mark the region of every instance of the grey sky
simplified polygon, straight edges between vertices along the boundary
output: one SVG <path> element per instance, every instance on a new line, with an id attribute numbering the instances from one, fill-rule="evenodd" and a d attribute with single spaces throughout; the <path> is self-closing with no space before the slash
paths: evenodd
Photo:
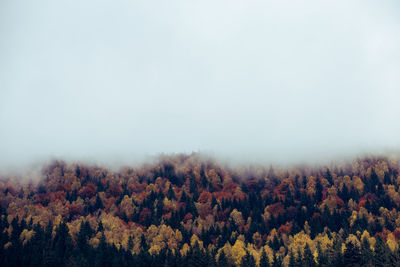
<path id="1" fill-rule="evenodd" d="M 236 158 L 294 161 L 369 152 L 381 149 L 398 149 L 400 144 L 400 6 L 398 1 L 207 1 L 127 1 L 120 0 L 106 1 L 29 1 L 8 0 L 0 2 L 0 166 L 18 165 L 49 157 L 62 157 L 76 159 L 123 160 L 160 153 L 203 151 Z"/>

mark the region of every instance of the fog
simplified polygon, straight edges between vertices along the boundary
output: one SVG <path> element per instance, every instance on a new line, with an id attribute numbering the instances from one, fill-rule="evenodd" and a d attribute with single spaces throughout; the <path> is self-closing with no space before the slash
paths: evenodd
<path id="1" fill-rule="evenodd" d="M 162 153 L 190 153 L 194 151 L 235 160 L 287 163 L 310 162 L 377 152 L 398 151 L 400 146 L 400 5 L 398 1 L 207 1 L 151 1 L 97 1 L 13 1 L 0 1 L 0 168 L 20 168 L 36 162 L 53 158 L 119 163 L 141 160 Z"/>

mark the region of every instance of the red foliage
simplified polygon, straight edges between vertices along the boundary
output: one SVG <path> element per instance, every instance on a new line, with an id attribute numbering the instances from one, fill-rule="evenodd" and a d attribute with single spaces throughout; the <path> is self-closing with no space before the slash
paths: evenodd
<path id="1" fill-rule="evenodd" d="M 279 202 L 274 204 L 273 204 L 268 207 L 267 210 L 267 211 L 271 213 L 271 215 L 277 216 L 278 214 L 282 214 L 284 213 L 284 209 L 285 209 L 283 204 Z"/>
<path id="2" fill-rule="evenodd" d="M 12 186 L 8 186 L 6 190 L 13 196 L 16 196 L 18 193 L 16 189 Z"/>
<path id="3" fill-rule="evenodd" d="M 232 199 L 233 195 L 232 197 L 232 193 L 228 192 L 218 191 L 220 192 L 215 192 L 213 193 L 216 199 L 221 201 L 223 199 Z"/>
<path id="4" fill-rule="evenodd" d="M 69 184 L 58 183 L 56 187 L 56 191 L 60 191 L 71 192 L 72 190 L 71 185 Z"/>
<path id="5" fill-rule="evenodd" d="M 360 199 L 358 205 L 358 209 L 362 207 L 365 207 L 365 205 L 367 201 L 365 198 L 361 198 L 363 199 Z"/>
<path id="6" fill-rule="evenodd" d="M 258 184 L 257 180 L 253 180 L 255 179 L 247 181 L 246 185 L 248 190 L 251 191 L 256 191 L 258 188 Z"/>
<path id="7" fill-rule="evenodd" d="M 166 220 L 170 220 L 172 215 L 171 211 L 170 213 L 169 211 L 168 213 L 164 215 L 164 216 Z"/>
<path id="8" fill-rule="evenodd" d="M 140 224 L 144 224 L 144 223 L 148 216 L 149 218 L 151 215 L 151 211 L 147 208 L 142 208 L 144 209 L 140 212 L 139 217 L 139 222 Z"/>
<path id="9" fill-rule="evenodd" d="M 130 184 L 128 187 L 129 189 L 135 193 L 140 193 L 145 191 L 147 184 L 143 182 L 144 183 L 138 183 Z"/>
<path id="10" fill-rule="evenodd" d="M 69 204 L 68 206 L 70 218 L 74 218 L 76 216 L 81 216 L 83 213 L 83 211 L 81 207 L 77 205 L 73 204 Z"/>
<path id="11" fill-rule="evenodd" d="M 228 218 L 227 211 L 221 211 L 217 212 L 217 214 L 218 220 L 223 221 L 225 221 L 226 222 Z"/>
<path id="12" fill-rule="evenodd" d="M 200 205 L 202 206 L 198 208 L 198 213 L 201 218 L 205 219 L 207 215 L 212 214 L 212 209 L 209 208 L 208 205 Z"/>
<path id="13" fill-rule="evenodd" d="M 227 184 L 223 187 L 223 190 L 224 192 L 228 192 L 233 194 L 238 186 L 236 183 L 232 182 L 231 182 Z"/>
<path id="14" fill-rule="evenodd" d="M 91 198 L 96 195 L 97 188 L 98 187 L 91 182 L 88 182 L 86 186 L 80 189 L 78 193 L 80 197 L 85 198 Z"/>
<path id="15" fill-rule="evenodd" d="M 396 241 L 400 240 L 400 230 L 398 229 L 397 229 L 393 231 L 393 235 L 395 236 L 396 240 Z"/>
<path id="16" fill-rule="evenodd" d="M 185 223 L 189 220 L 190 220 L 194 217 L 193 216 L 191 213 L 187 213 L 184 217 L 182 221 Z"/>
<path id="17" fill-rule="evenodd" d="M 375 237 L 380 236 L 386 243 L 388 235 L 392 232 L 385 228 L 382 230 L 383 231 L 375 235 Z"/>
<path id="18" fill-rule="evenodd" d="M 344 202 L 340 197 L 336 196 L 335 197 L 337 204 L 340 208 L 343 207 L 344 207 Z"/>
<path id="19" fill-rule="evenodd" d="M 59 191 L 55 192 L 51 192 L 49 195 L 50 201 L 52 202 L 57 200 L 64 201 L 66 196 L 66 192 L 64 191 Z"/>
<path id="20" fill-rule="evenodd" d="M 198 202 L 202 203 L 206 203 L 211 201 L 212 195 L 211 193 L 205 190 L 200 194 L 200 195 L 198 199 Z"/>
<path id="21" fill-rule="evenodd" d="M 48 194 L 42 193 L 38 193 L 36 196 L 36 202 L 42 204 L 43 206 L 47 206 L 50 201 L 50 196 Z"/>
<path id="22" fill-rule="evenodd" d="M 221 190 L 222 190 L 222 185 L 215 184 L 211 184 L 213 191 L 217 192 Z"/>
<path id="23" fill-rule="evenodd" d="M 285 225 L 281 225 L 278 229 L 278 232 L 282 234 L 285 233 L 285 234 L 289 234 L 291 230 L 292 224 L 293 223 L 286 223 Z"/>
<path id="24" fill-rule="evenodd" d="M 119 185 L 109 185 L 111 186 L 107 189 L 107 193 L 112 196 L 117 197 L 121 195 L 123 191 L 122 187 Z"/>
<path id="25" fill-rule="evenodd" d="M 316 212 L 312 215 L 312 221 L 322 221 L 322 217 L 320 213 Z"/>
<path id="26" fill-rule="evenodd" d="M 369 201 L 371 203 L 375 201 L 378 201 L 378 198 L 374 195 L 370 193 L 365 194 L 361 199 L 360 199 L 358 204 L 358 208 L 363 207 L 365 207 L 367 201 Z"/>
<path id="27" fill-rule="evenodd" d="M 238 200 L 242 200 L 246 197 L 245 193 L 241 192 L 236 192 L 234 197 Z"/>

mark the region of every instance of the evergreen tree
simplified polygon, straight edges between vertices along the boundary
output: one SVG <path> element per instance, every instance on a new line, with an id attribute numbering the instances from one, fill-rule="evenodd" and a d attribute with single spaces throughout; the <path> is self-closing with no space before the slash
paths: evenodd
<path id="1" fill-rule="evenodd" d="M 328 256 L 324 253 L 326 252 L 322 251 L 320 243 L 318 241 L 317 246 L 317 251 L 318 255 L 317 259 L 318 263 L 318 266 L 327 266 L 329 265 L 329 261 Z"/>
<path id="2" fill-rule="evenodd" d="M 101 219 L 98 224 L 97 232 L 102 232 L 104 229 Z"/>
<path id="3" fill-rule="evenodd" d="M 367 238 L 368 237 L 364 237 L 361 242 L 361 266 L 372 266 L 373 261 L 372 263 L 373 257 L 372 251 L 370 248 L 370 244 Z"/>
<path id="4" fill-rule="evenodd" d="M 312 267 L 316 266 L 316 261 L 315 263 L 314 257 L 308 244 L 309 243 L 307 243 L 304 249 L 303 261 L 303 265 L 307 267 Z"/>
<path id="5" fill-rule="evenodd" d="M 338 237 L 335 237 L 333 241 L 333 245 L 331 254 L 329 258 L 330 258 L 329 260 L 331 264 L 329 265 L 334 266 L 342 266 L 343 262 L 343 256 L 341 251 L 342 247 L 342 244 Z"/>
<path id="6" fill-rule="evenodd" d="M 383 267 L 390 266 L 390 262 L 389 260 L 390 254 L 389 249 L 386 245 L 382 238 L 379 236 L 377 236 L 375 245 L 375 249 L 374 253 L 373 262 L 374 266 L 379 267 Z"/>
<path id="7" fill-rule="evenodd" d="M 280 256 L 278 256 L 275 252 L 273 260 L 272 267 L 281 267 L 282 265 L 282 260 Z"/>
<path id="8" fill-rule="evenodd" d="M 318 204 L 322 199 L 323 195 L 322 191 L 323 193 L 323 187 L 321 183 L 320 178 L 317 178 L 316 181 L 316 185 L 315 190 L 316 188 L 315 199 Z"/>
<path id="9" fill-rule="evenodd" d="M 176 197 L 174 191 L 172 187 L 172 184 L 170 184 L 169 187 L 167 194 L 167 198 L 170 200 L 176 200 Z"/>
<path id="10" fill-rule="evenodd" d="M 191 249 L 188 254 L 188 265 L 191 266 L 206 266 L 208 263 L 208 256 L 199 246 L 198 242 L 196 241 L 194 245 Z"/>
<path id="11" fill-rule="evenodd" d="M 245 256 L 242 259 L 241 266 L 244 267 L 256 267 L 256 264 L 253 256 L 247 251 Z"/>
<path id="12" fill-rule="evenodd" d="M 197 182 L 196 182 L 194 174 L 192 172 L 192 175 L 190 177 L 190 193 L 193 194 L 193 200 L 196 201 L 197 201 L 197 200 L 199 196 L 197 186 Z"/>
<path id="13" fill-rule="evenodd" d="M 262 254 L 260 260 L 260 267 L 270 267 L 270 264 L 269 259 L 264 249 L 262 249 Z"/>
<path id="14" fill-rule="evenodd" d="M 291 249 L 289 252 L 289 262 L 288 267 L 296 267 L 298 266 L 296 261 L 296 257 L 295 257 L 293 252 Z"/>
<path id="15" fill-rule="evenodd" d="M 361 266 L 361 255 L 360 250 L 358 246 L 353 244 L 353 242 L 349 242 L 346 244 L 346 248 L 343 255 L 344 266 L 349 266 L 347 267 L 355 266 L 353 267 Z"/>
<path id="16" fill-rule="evenodd" d="M 54 264 L 57 266 L 63 266 L 69 261 L 72 254 L 73 244 L 70 236 L 68 227 L 65 222 L 61 222 L 59 226 L 57 227 L 56 232 L 53 243 L 54 257 Z"/>
<path id="17" fill-rule="evenodd" d="M 217 265 L 219 267 L 227 267 L 228 265 L 227 257 L 226 256 L 223 250 L 221 250 L 218 260 Z"/>

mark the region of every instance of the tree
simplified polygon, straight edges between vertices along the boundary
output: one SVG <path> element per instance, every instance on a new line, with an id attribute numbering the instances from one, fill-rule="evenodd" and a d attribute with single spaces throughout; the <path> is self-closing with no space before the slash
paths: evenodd
<path id="1" fill-rule="evenodd" d="M 260 260 L 260 267 L 270 267 L 270 264 L 269 259 L 264 249 L 262 249 L 262 254 Z"/>
<path id="2" fill-rule="evenodd" d="M 361 261 L 360 265 L 363 266 L 372 266 L 372 262 L 373 256 L 372 251 L 370 247 L 370 244 L 367 237 L 366 236 L 362 239 L 361 246 L 361 252 L 360 250 L 361 256 Z"/>
<path id="3" fill-rule="evenodd" d="M 296 259 L 292 250 L 290 250 L 289 253 L 289 262 L 288 267 L 296 267 L 298 266 L 296 260 Z"/>
<path id="4" fill-rule="evenodd" d="M 382 238 L 379 236 L 377 236 L 375 246 L 375 248 L 373 260 L 374 266 L 379 267 L 383 267 L 390 266 L 389 263 L 390 252 Z"/>
<path id="5" fill-rule="evenodd" d="M 325 252 L 322 250 L 320 242 L 318 242 L 317 245 L 317 251 L 318 255 L 317 259 L 318 263 L 318 266 L 328 266 L 329 264 L 329 260 Z"/>
<path id="6" fill-rule="evenodd" d="M 346 248 L 343 255 L 344 266 L 350 266 L 348 267 L 355 266 L 353 267 L 361 266 L 361 255 L 359 247 L 352 242 L 348 242 L 346 245 Z"/>
<path id="7" fill-rule="evenodd" d="M 219 267 L 224 267 L 228 266 L 228 264 L 226 256 L 223 250 L 222 250 L 219 255 L 217 265 Z"/>
<path id="8" fill-rule="evenodd" d="M 71 257 L 73 246 L 71 238 L 69 234 L 69 231 L 67 226 L 65 222 L 61 222 L 59 226 L 57 227 L 56 232 L 53 243 L 53 247 L 55 254 L 55 258 L 54 256 L 56 266 L 63 266 L 65 262 L 67 262 L 70 257 Z"/>
<path id="9" fill-rule="evenodd" d="M 242 258 L 241 265 L 243 267 L 256 267 L 256 264 L 253 256 L 247 251 L 245 256 Z"/>
<path id="10" fill-rule="evenodd" d="M 188 258 L 188 265 L 191 266 L 207 266 L 209 259 L 208 261 L 208 256 L 200 247 L 197 241 L 196 241 L 194 245 L 190 251 L 187 258 Z"/>
<path id="11" fill-rule="evenodd" d="M 322 200 L 323 194 L 322 190 L 323 192 L 323 186 L 322 186 L 320 178 L 318 178 L 316 179 L 316 183 L 315 190 L 316 188 L 315 198 L 317 203 L 321 202 Z"/>
<path id="12" fill-rule="evenodd" d="M 282 260 L 280 256 L 279 256 L 275 253 L 274 255 L 272 267 L 281 267 L 282 265 Z"/>
<path id="13" fill-rule="evenodd" d="M 196 201 L 199 195 L 198 196 L 197 182 L 196 182 L 194 174 L 192 172 L 192 175 L 190 177 L 190 193 L 194 194 L 193 195 L 193 200 Z"/>
<path id="14" fill-rule="evenodd" d="M 315 263 L 314 257 L 308 244 L 307 242 L 304 249 L 303 261 L 303 265 L 307 267 L 312 267 L 316 266 L 316 261 Z"/>
<path id="15" fill-rule="evenodd" d="M 175 200 L 176 198 L 175 193 L 172 187 L 172 184 L 170 184 L 169 187 L 167 194 L 167 198 L 171 200 Z"/>
<path id="16" fill-rule="evenodd" d="M 79 253 L 87 253 L 89 248 L 88 241 L 88 240 L 91 236 L 93 231 L 92 230 L 88 221 L 84 222 L 82 220 L 80 227 L 77 238 L 77 248 Z"/>

